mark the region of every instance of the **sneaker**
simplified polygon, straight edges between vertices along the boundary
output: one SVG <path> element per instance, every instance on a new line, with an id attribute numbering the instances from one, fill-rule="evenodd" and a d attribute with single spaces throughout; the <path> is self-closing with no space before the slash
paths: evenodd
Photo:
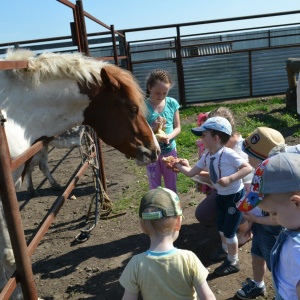
<path id="1" fill-rule="evenodd" d="M 249 278 L 247 278 L 245 282 L 242 283 L 242 289 L 239 289 L 236 294 L 236 296 L 240 299 L 251 299 L 259 296 L 265 293 L 266 289 L 265 285 L 262 287 L 257 287 L 257 286 L 254 282 L 254 281 Z"/>
<path id="2" fill-rule="evenodd" d="M 238 262 L 234 265 L 233 266 L 232 262 L 227 259 L 220 265 L 220 266 L 215 269 L 214 273 L 219 276 L 223 276 L 238 272 L 240 269 L 239 262 Z"/>
<path id="3" fill-rule="evenodd" d="M 227 257 L 227 253 L 223 248 L 221 244 L 218 249 L 213 253 L 212 254 L 209 258 L 210 261 L 213 262 L 219 262 L 225 260 Z"/>

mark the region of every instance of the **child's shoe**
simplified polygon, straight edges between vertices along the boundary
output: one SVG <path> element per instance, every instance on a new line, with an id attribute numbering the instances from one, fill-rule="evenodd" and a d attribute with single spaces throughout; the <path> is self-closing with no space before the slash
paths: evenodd
<path id="1" fill-rule="evenodd" d="M 226 259 L 220 266 L 215 269 L 214 273 L 219 276 L 223 276 L 238 272 L 240 271 L 239 261 L 238 263 L 237 261 L 234 265 L 230 260 Z"/>
<path id="2" fill-rule="evenodd" d="M 255 283 L 254 281 L 249 278 L 247 278 L 245 283 L 244 281 L 242 284 L 243 287 L 237 291 L 236 296 L 240 299 L 251 299 L 259 296 L 265 293 L 266 289 L 265 285 L 262 286 L 264 287 L 258 287 Z"/>
<path id="3" fill-rule="evenodd" d="M 221 244 L 216 251 L 212 253 L 212 254 L 209 258 L 210 261 L 215 263 L 218 262 L 225 260 L 227 257 L 227 253 L 223 248 Z"/>

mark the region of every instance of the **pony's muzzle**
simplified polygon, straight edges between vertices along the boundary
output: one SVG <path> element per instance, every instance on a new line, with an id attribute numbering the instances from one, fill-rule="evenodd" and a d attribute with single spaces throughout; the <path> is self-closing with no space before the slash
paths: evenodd
<path id="1" fill-rule="evenodd" d="M 159 147 L 155 147 L 155 148 L 150 150 L 142 146 L 140 147 L 138 147 L 137 164 L 140 165 L 146 165 L 151 163 L 157 161 L 159 155 L 161 151 Z"/>

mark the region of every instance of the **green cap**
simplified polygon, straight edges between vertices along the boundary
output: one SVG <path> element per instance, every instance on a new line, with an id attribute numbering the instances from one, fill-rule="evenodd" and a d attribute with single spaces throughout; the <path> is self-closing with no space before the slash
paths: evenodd
<path id="1" fill-rule="evenodd" d="M 148 220 L 159 219 L 165 217 L 178 216 L 182 216 L 182 211 L 179 198 L 177 194 L 171 190 L 166 188 L 159 187 L 148 191 L 146 195 L 141 199 L 139 210 L 139 217 L 143 219 Z M 145 212 L 146 208 L 155 208 L 155 211 Z"/>

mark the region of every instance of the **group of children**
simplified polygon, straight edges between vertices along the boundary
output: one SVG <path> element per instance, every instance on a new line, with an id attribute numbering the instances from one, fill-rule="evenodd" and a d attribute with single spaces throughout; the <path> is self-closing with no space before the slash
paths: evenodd
<path id="1" fill-rule="evenodd" d="M 150 190 L 141 200 L 139 212 L 141 230 L 151 238 L 149 250 L 133 257 L 125 268 L 120 278 L 120 283 L 125 289 L 123 300 L 137 299 L 140 292 L 144 299 L 198 299 L 216 299 L 207 282 L 208 271 L 193 252 L 175 248 L 173 244 L 178 236 L 182 219 L 182 213 L 176 187 L 177 171 L 202 183 L 201 191 L 213 197 L 209 213 L 216 224 L 220 235 L 221 245 L 211 256 L 212 262 L 223 261 L 213 272 L 219 277 L 240 271 L 238 252 L 239 236 L 244 237 L 252 231 L 252 245 L 251 250 L 253 273 L 253 279 L 247 278 L 241 289 L 237 291 L 236 296 L 241 299 L 249 299 L 262 294 L 266 289 L 263 278 L 267 267 L 272 273 L 277 299 L 300 299 L 300 155 L 300 146 L 286 146 L 284 139 L 278 131 L 264 127 L 258 127 L 245 141 L 234 130 L 234 121 L 231 114 L 225 108 L 209 113 L 199 115 L 197 128 L 193 128 L 191 132 L 202 138 L 196 142 L 199 149 L 199 159 L 195 166 L 191 167 L 186 159 L 177 158 L 175 137 L 181 132 L 178 101 L 167 96 L 173 83 L 169 73 L 163 70 L 155 70 L 149 76 L 147 82 L 147 120 L 155 133 L 164 118 L 166 136 L 160 140 L 161 153 L 158 161 L 147 166 L 147 172 Z M 196 218 L 202 223 L 201 212 L 205 206 L 199 205 L 196 210 Z M 163 157 L 174 157 L 164 162 Z M 161 188 L 163 178 L 165 188 Z"/>

